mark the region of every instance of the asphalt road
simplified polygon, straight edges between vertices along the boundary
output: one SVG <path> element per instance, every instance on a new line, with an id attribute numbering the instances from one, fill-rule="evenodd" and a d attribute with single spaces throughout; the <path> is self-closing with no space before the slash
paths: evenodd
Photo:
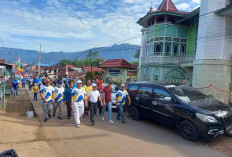
<path id="1" fill-rule="evenodd" d="M 45 136 L 48 143 L 55 149 L 59 156 L 70 157 L 136 157 L 206 157 L 222 157 L 226 156 L 207 147 L 207 146 L 198 142 L 190 142 L 181 138 L 175 130 L 159 123 L 147 120 L 137 121 L 132 120 L 126 117 L 127 123 L 123 124 L 115 119 L 116 115 L 115 112 L 112 117 L 116 124 L 109 124 L 105 121 L 101 121 L 100 116 L 96 116 L 96 125 L 90 127 L 89 118 L 81 118 L 81 128 L 75 127 L 73 118 L 69 120 L 68 119 L 60 120 L 53 118 L 46 123 L 42 123 L 41 129 L 41 136 Z M 34 106 L 41 121 L 43 120 L 42 113 L 42 107 L 39 101 L 33 103 Z M 63 110 L 64 115 L 66 116 L 66 108 L 64 105 Z M 104 119 L 108 119 L 106 115 Z"/>

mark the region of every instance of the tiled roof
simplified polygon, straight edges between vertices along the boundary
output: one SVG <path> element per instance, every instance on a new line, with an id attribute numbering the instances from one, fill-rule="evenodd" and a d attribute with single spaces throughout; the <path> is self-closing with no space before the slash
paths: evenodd
<path id="1" fill-rule="evenodd" d="M 113 60 L 108 60 L 103 63 L 100 67 L 105 68 L 114 68 L 112 67 L 123 68 L 134 69 L 135 67 L 135 66 L 127 62 L 126 60 L 122 59 L 111 59 Z"/>
<path id="2" fill-rule="evenodd" d="M 160 11 L 177 12 L 178 10 L 174 4 L 173 4 L 172 0 L 163 0 L 163 1 L 160 5 L 157 10 Z"/>
<path id="3" fill-rule="evenodd" d="M 94 72 L 98 72 L 102 71 L 102 69 L 96 66 L 92 66 L 92 71 Z M 83 71 L 91 72 L 91 66 L 83 66 Z"/>
<path id="4" fill-rule="evenodd" d="M 4 58 L 0 58 L 0 63 L 4 63 Z"/>
<path id="5" fill-rule="evenodd" d="M 178 10 L 172 1 L 173 0 L 163 0 L 162 2 L 156 11 L 149 11 L 152 12 L 170 12 L 182 14 L 186 14 L 189 12 L 178 11 Z"/>

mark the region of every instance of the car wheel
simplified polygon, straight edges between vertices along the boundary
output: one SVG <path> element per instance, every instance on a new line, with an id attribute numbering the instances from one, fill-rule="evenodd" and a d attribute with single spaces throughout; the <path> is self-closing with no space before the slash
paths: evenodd
<path id="1" fill-rule="evenodd" d="M 130 110 L 129 114 L 130 112 L 130 118 L 134 120 L 139 120 L 140 119 L 140 115 L 138 109 L 136 107 L 132 106 L 132 108 L 131 106 L 129 112 Z"/>
<path id="2" fill-rule="evenodd" d="M 197 141 L 198 137 L 198 133 L 197 129 L 193 123 L 187 120 L 182 121 L 179 125 L 179 128 L 178 129 L 181 136 L 185 139 L 191 141 Z"/>

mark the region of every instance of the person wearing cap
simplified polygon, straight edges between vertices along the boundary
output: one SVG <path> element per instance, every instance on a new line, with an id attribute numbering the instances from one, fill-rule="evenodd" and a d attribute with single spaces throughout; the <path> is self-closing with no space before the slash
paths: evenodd
<path id="1" fill-rule="evenodd" d="M 63 102 L 64 92 L 64 88 L 62 86 L 62 81 L 58 81 L 58 87 L 55 87 L 54 90 L 54 95 L 55 101 L 53 111 L 53 117 L 55 117 L 57 108 L 59 108 L 58 119 L 62 120 L 63 119 L 62 116 L 62 110 Z"/>
<path id="2" fill-rule="evenodd" d="M 112 83 L 109 79 L 108 84 L 105 88 L 104 86 L 103 93 L 103 102 L 102 115 L 102 119 L 104 122 L 104 113 L 107 106 L 108 108 L 108 123 L 112 124 L 114 123 L 111 118 L 112 110 L 112 104 L 111 100 L 112 102 L 111 98 L 112 90 L 111 84 L 112 86 Z"/>
<path id="3" fill-rule="evenodd" d="M 74 117 L 77 129 L 78 128 L 80 127 L 80 117 L 83 115 L 84 111 L 84 100 L 85 102 L 86 107 L 87 105 L 87 101 L 85 101 L 86 97 L 85 98 L 86 94 L 85 90 L 82 86 L 82 82 L 81 80 L 77 80 L 77 87 L 73 88 L 72 92 L 71 105 L 71 106 L 74 110 Z"/>
<path id="4" fill-rule="evenodd" d="M 88 93 L 92 90 L 91 81 L 89 78 L 86 82 L 86 84 L 83 88 L 85 89 L 86 93 L 86 101 L 88 98 Z M 84 117 L 90 115 L 88 114 L 89 110 L 89 107 L 85 107 L 84 112 Z"/>
<path id="5" fill-rule="evenodd" d="M 14 80 L 12 82 L 12 87 L 11 94 L 12 96 L 14 94 L 14 90 L 16 92 L 16 96 L 18 96 L 19 83 L 16 76 L 15 78 L 14 76 Z"/>
<path id="6" fill-rule="evenodd" d="M 47 122 L 48 118 L 51 119 L 51 115 L 52 107 L 53 109 L 52 103 L 54 103 L 54 90 L 53 86 L 50 85 L 50 80 L 48 79 L 45 80 L 45 85 L 42 87 L 41 87 L 40 91 L 40 95 L 42 99 L 42 103 L 44 116 L 44 122 Z"/>
<path id="7" fill-rule="evenodd" d="M 127 98 L 129 102 L 129 106 L 131 105 L 131 101 L 128 93 L 125 89 L 125 84 L 121 84 L 121 89 L 118 90 L 116 94 L 116 105 L 118 108 L 117 120 L 122 120 L 122 123 L 125 123 L 125 119 L 123 110 L 125 105 L 125 103 Z"/>
<path id="8" fill-rule="evenodd" d="M 94 117 L 95 113 L 97 109 L 98 99 L 101 104 L 102 107 L 103 104 L 101 98 L 100 93 L 97 89 L 97 85 L 94 83 L 92 83 L 92 88 L 94 89 L 90 91 L 88 95 L 88 99 L 90 111 L 90 119 L 91 125 L 94 125 L 95 124 Z"/>
<path id="9" fill-rule="evenodd" d="M 36 82 L 32 88 L 32 92 L 34 93 L 34 100 L 37 101 L 37 95 L 39 91 L 39 88 L 36 84 Z"/>

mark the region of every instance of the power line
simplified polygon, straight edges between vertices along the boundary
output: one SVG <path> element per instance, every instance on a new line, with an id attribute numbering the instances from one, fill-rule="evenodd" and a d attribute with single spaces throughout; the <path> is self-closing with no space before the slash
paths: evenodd
<path id="1" fill-rule="evenodd" d="M 8 53 L 9 57 L 8 61 L 10 64 L 11 60 L 11 54 L 9 50 L 7 49 L 9 48 L 6 48 L 2 39 L 0 38 L 2 44 L 4 48 L 5 48 Z"/>

